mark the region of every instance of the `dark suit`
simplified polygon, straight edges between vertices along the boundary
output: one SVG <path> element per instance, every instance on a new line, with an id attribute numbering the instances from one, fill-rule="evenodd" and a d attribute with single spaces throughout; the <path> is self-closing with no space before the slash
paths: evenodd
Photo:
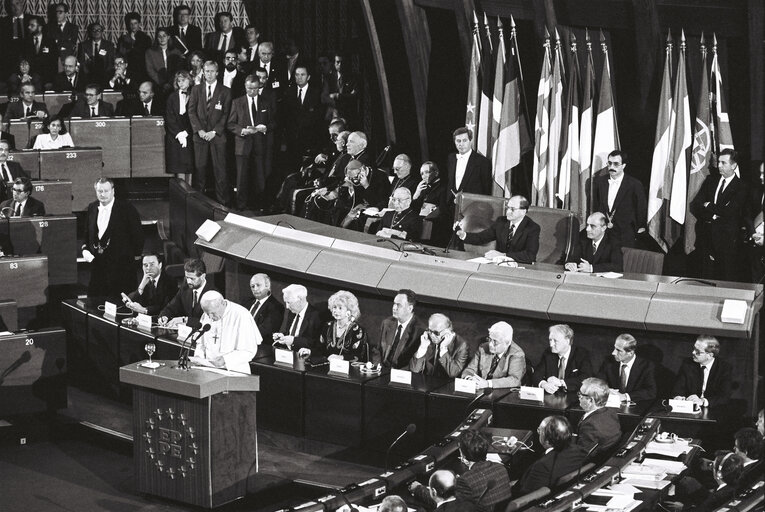
<path id="1" fill-rule="evenodd" d="M 151 80 L 158 86 L 159 90 L 172 90 L 174 74 L 184 67 L 184 63 L 183 57 L 180 51 L 174 48 L 168 48 L 166 51 L 166 64 L 159 46 L 146 50 L 144 58 L 146 73 Z"/>
<path id="2" fill-rule="evenodd" d="M 554 488 L 558 479 L 563 476 L 576 470 L 583 464 L 587 453 L 578 446 L 573 444 L 560 451 L 553 450 L 545 454 L 531 465 L 525 472 L 519 481 L 517 486 L 520 495 L 527 494 L 542 487 Z"/>
<path id="3" fill-rule="evenodd" d="M 192 174 L 194 169 L 193 134 L 187 108 L 184 114 L 180 115 L 181 96 L 177 90 L 168 97 L 165 110 L 165 150 L 166 172 L 171 173 Z M 176 136 L 185 130 L 188 134 L 186 148 L 182 147 Z M 188 94 L 183 99 L 184 103 L 188 106 Z"/>
<path id="4" fill-rule="evenodd" d="M 208 33 L 205 37 L 204 44 L 204 48 L 212 60 L 216 60 L 222 67 L 225 51 L 238 48 L 244 45 L 246 40 L 242 27 L 233 27 L 231 32 L 226 37 L 226 46 L 221 50 L 218 49 L 224 34 L 219 31 Z"/>
<path id="5" fill-rule="evenodd" d="M 26 118 L 26 108 L 22 101 L 15 101 L 8 104 L 5 116 L 4 117 L 4 121 L 9 121 L 15 119 L 22 119 Z M 49 115 L 46 104 L 34 100 L 31 107 L 31 117 L 36 119 L 36 112 L 41 111 L 45 112 L 45 117 Z"/>
<path id="6" fill-rule="evenodd" d="M 40 75 L 44 84 L 50 82 L 57 71 L 58 55 L 55 41 L 43 34 L 40 34 L 40 44 L 38 52 L 35 50 L 34 37 L 31 33 L 26 35 L 23 50 L 23 55 L 29 63 L 32 72 Z"/>
<path id="7" fill-rule="evenodd" d="M 175 281 L 162 270 L 155 286 L 145 286 L 143 292 L 139 294 L 138 289 L 128 294 L 130 300 L 138 303 L 142 306 L 147 309 L 147 314 L 153 316 L 158 314 L 175 296 L 178 292 L 178 287 Z"/>
<path id="8" fill-rule="evenodd" d="M 188 317 L 187 325 L 193 328 L 200 326 L 200 319 L 203 313 L 200 303 L 200 299 L 205 292 L 215 290 L 214 286 L 210 281 L 206 280 L 204 285 L 198 292 L 198 298 L 196 303 L 192 308 L 193 300 L 193 290 L 184 282 L 170 301 L 160 312 L 158 316 L 170 319 L 177 317 Z"/>
<path id="9" fill-rule="evenodd" d="M 235 99 L 244 95 L 245 93 L 245 81 L 248 75 L 246 72 L 241 69 L 237 69 L 235 75 L 231 81 L 230 90 L 231 88 L 232 99 Z M 220 76 L 222 81 L 225 71 L 221 71 Z"/>
<path id="10" fill-rule="evenodd" d="M 44 216 L 45 214 L 45 208 L 42 202 L 30 196 L 28 197 L 24 206 L 21 212 L 21 217 Z M 9 199 L 0 203 L 0 208 L 10 207 L 14 213 L 16 208 L 16 203 L 13 199 Z"/>
<path id="11" fill-rule="evenodd" d="M 320 147 L 323 130 L 323 117 L 321 107 L 321 94 L 318 87 L 309 84 L 305 90 L 302 105 L 298 98 L 297 86 L 291 87 L 287 90 L 283 99 L 285 118 L 285 132 L 288 151 L 293 158 L 300 158 L 309 151 L 313 153 Z"/>
<path id="12" fill-rule="evenodd" d="M 312 349 L 317 345 L 322 328 L 322 324 L 319 312 L 312 306 L 308 304 L 298 332 L 295 334 L 292 347 L 294 351 L 300 348 L 307 348 Z M 279 330 L 283 335 L 289 335 L 293 321 L 296 315 L 287 309 L 283 321 Z"/>
<path id="13" fill-rule="evenodd" d="M 454 198 L 458 192 L 472 193 L 486 195 L 492 195 L 493 179 L 491 169 L 491 165 L 488 159 L 473 150 L 470 154 L 464 175 L 460 184 L 459 189 L 456 185 L 456 171 L 457 157 L 456 153 L 452 153 L 448 156 L 447 161 L 448 180 L 450 189 L 453 195 L 450 199 Z"/>
<path id="14" fill-rule="evenodd" d="M 252 63 L 254 64 L 253 69 L 260 67 L 267 69 L 269 73 L 265 88 L 273 91 L 275 95 L 277 102 L 281 101 L 288 88 L 288 82 L 286 72 L 279 63 L 272 59 L 267 68 L 259 59 L 257 59 Z"/>
<path id="15" fill-rule="evenodd" d="M 481 344 L 471 360 L 462 373 L 463 377 L 474 375 L 490 381 L 493 388 L 507 388 L 520 386 L 526 370 L 526 362 L 525 353 L 518 344 L 514 343 L 502 354 L 491 377 L 489 375 L 495 355 L 490 352 L 490 343 L 486 342 Z"/>
<path id="16" fill-rule="evenodd" d="M 226 124 L 231 108 L 231 99 L 230 90 L 224 86 L 219 76 L 209 102 L 207 100 L 207 90 L 208 84 L 204 81 L 192 88 L 188 105 L 189 118 L 192 125 L 195 157 L 194 187 L 203 192 L 205 188 L 208 156 L 211 156 L 215 183 L 215 192 L 217 201 L 227 207 L 230 203 L 231 191 L 227 176 L 226 163 Z M 210 141 L 206 141 L 199 136 L 201 130 L 208 131 L 215 131 L 215 137 Z"/>
<path id="17" fill-rule="evenodd" d="M 349 71 L 343 71 L 339 81 L 337 71 L 333 70 L 325 77 L 322 94 L 322 103 L 327 106 L 326 117 L 328 121 L 335 117 L 343 117 L 352 124 L 357 120 L 358 114 L 357 97 L 358 89 L 356 76 Z M 334 93 L 339 94 L 335 100 L 329 96 Z"/>
<path id="18" fill-rule="evenodd" d="M 2 168 L 4 164 L 0 164 L 0 197 L 6 197 L 9 195 L 9 191 L 11 187 L 9 184 L 19 177 L 29 177 L 28 173 L 25 172 L 19 163 L 11 161 L 6 161 L 5 164 L 10 172 L 12 180 L 7 182 L 6 183 L 7 177 L 5 172 Z"/>
<path id="19" fill-rule="evenodd" d="M 474 233 L 467 233 L 463 242 L 481 245 L 496 239 L 496 249 L 516 261 L 523 263 L 532 263 L 536 261 L 536 257 L 539 247 L 540 226 L 528 217 L 526 215 L 518 225 L 509 244 L 508 240 L 510 221 L 505 217 L 499 217 L 485 230 Z"/>
<path id="20" fill-rule="evenodd" d="M 593 272 L 623 272 L 623 257 L 620 242 L 611 235 L 610 230 L 607 230 L 600 242 L 595 253 L 593 253 L 592 240 L 587 237 L 586 231 L 582 231 L 579 236 L 579 241 L 574 246 L 566 262 L 579 264 L 582 258 L 591 264 Z"/>
<path id="21" fill-rule="evenodd" d="M 251 104 L 253 99 L 248 96 L 242 96 L 233 100 L 231 114 L 228 119 L 227 128 L 234 136 L 237 173 L 237 207 L 241 209 L 248 207 L 257 207 L 256 202 L 262 202 L 265 189 L 266 180 L 270 174 L 274 141 L 274 135 L 276 128 L 276 104 L 271 91 L 264 90 L 261 94 L 255 97 L 256 107 L 252 113 Z M 250 126 L 257 126 L 262 124 L 266 126 L 266 134 L 260 132 L 253 134 L 241 135 L 243 129 Z"/>
<path id="22" fill-rule="evenodd" d="M 84 76 L 82 72 L 75 73 L 75 80 L 73 86 L 64 72 L 61 72 L 56 74 L 53 80 L 53 87 L 56 92 L 67 92 L 69 91 L 84 92 L 88 82 L 87 77 Z"/>
<path id="23" fill-rule="evenodd" d="M 457 478 L 455 492 L 458 501 L 463 501 L 473 504 L 475 511 L 491 512 L 497 504 L 507 501 L 511 498 L 512 494 L 511 482 L 509 477 L 507 468 L 503 465 L 495 462 L 485 461 L 474 462 L 472 467 Z"/>
<path id="24" fill-rule="evenodd" d="M 134 206 L 126 201 L 114 198 L 109 223 L 102 237 L 99 239 L 97 222 L 99 211 L 99 201 L 93 201 L 88 208 L 86 249 L 90 251 L 95 258 L 91 264 L 91 275 L 87 294 L 92 297 L 119 297 L 120 293 L 136 289 L 135 257 L 142 253 L 144 241 L 140 218 Z"/>
<path id="25" fill-rule="evenodd" d="M 407 209 L 398 214 L 394 211 L 388 211 L 384 214 L 380 223 L 380 229 L 387 228 L 406 232 L 406 240 L 419 241 L 421 237 L 422 225 L 422 219 L 418 214 L 419 212 L 408 207 Z"/>
<path id="26" fill-rule="evenodd" d="M 127 98 L 127 97 L 119 101 L 115 110 L 115 115 L 122 116 L 137 117 L 146 116 L 144 109 L 144 104 L 137 98 Z M 152 99 L 149 111 L 149 116 L 164 116 L 164 109 L 159 97 L 156 94 Z"/>
<path id="27" fill-rule="evenodd" d="M 707 382 L 706 390 L 703 395 L 708 401 L 710 406 L 723 405 L 729 402 L 731 394 L 732 369 L 730 364 L 715 357 Z M 692 395 L 702 396 L 703 372 L 699 364 L 695 363 L 691 358 L 685 358 L 681 365 L 671 395 L 686 397 Z"/>
<path id="28" fill-rule="evenodd" d="M 8 143 L 9 147 L 10 150 L 14 150 L 16 149 L 15 144 L 15 136 L 12 134 L 8 132 L 4 131 L 0 131 L 0 140 L 5 141 Z"/>
<path id="29" fill-rule="evenodd" d="M 640 357 L 636 357 L 630 370 L 626 387 L 622 387 L 620 378 L 621 364 L 612 358 L 605 360 L 598 373 L 598 377 L 604 380 L 613 389 L 618 389 L 620 393 L 625 393 L 629 394 L 631 400 L 637 402 L 653 400 L 657 397 L 657 387 L 655 377 L 655 366 L 652 362 Z"/>
<path id="30" fill-rule="evenodd" d="M 128 64 L 128 69 L 132 71 L 134 75 L 143 80 L 146 75 L 146 68 L 145 55 L 152 46 L 152 41 L 150 36 L 142 31 L 135 32 L 135 39 L 128 33 L 122 34 L 117 41 L 117 47 L 116 49 L 117 55 L 124 57 Z M 162 61 L 160 53 L 160 62 Z"/>
<path id="31" fill-rule="evenodd" d="M 449 195 L 448 185 L 446 180 L 438 179 L 428 185 L 417 199 L 413 199 L 412 204 L 412 208 L 419 212 L 425 203 L 434 204 L 437 208 L 424 218 L 433 223 L 432 231 L 430 236 L 429 243 L 442 246 L 446 244 L 451 236 L 452 219 L 451 214 L 452 210 L 447 203 L 447 199 Z"/>
<path id="32" fill-rule="evenodd" d="M 57 50 L 56 52 L 61 60 L 68 56 L 75 55 L 79 31 L 78 27 L 70 21 L 66 21 L 63 29 L 55 22 L 51 22 L 46 25 L 44 31 L 46 35 L 54 41 Z"/>
<path id="33" fill-rule="evenodd" d="M 608 407 L 602 407 L 595 410 L 588 416 L 580 421 L 578 427 L 578 431 L 577 444 L 588 452 L 597 444 L 598 446 L 592 452 L 591 457 L 595 457 L 609 450 L 617 444 L 621 437 L 621 429 L 617 413 L 615 409 Z"/>
<path id="34" fill-rule="evenodd" d="M 425 354 L 422 358 L 417 358 L 415 353 L 410 361 L 408 369 L 414 373 L 422 373 L 426 375 L 447 378 L 454 378 L 459 377 L 467 362 L 469 349 L 467 343 L 464 338 L 455 334 L 454 337 L 443 356 L 439 356 L 440 344 L 429 343 Z"/>
<path id="35" fill-rule="evenodd" d="M 634 247 L 636 234 L 638 229 L 645 228 L 647 219 L 647 203 L 645 191 L 640 181 L 625 173 L 611 209 L 608 208 L 609 175 L 607 174 L 595 177 L 593 183 L 593 192 L 592 211 L 606 214 L 613 224 L 613 232 L 620 240 L 623 247 Z"/>
<path id="36" fill-rule="evenodd" d="M 275 332 L 279 332 L 283 320 L 285 309 L 284 305 L 271 295 L 269 296 L 256 312 L 254 311 L 255 299 L 247 307 L 251 314 L 255 313 L 254 319 L 259 330 L 265 342 L 260 345 L 264 348 L 270 347 L 272 342 L 272 336 Z"/>
<path id="37" fill-rule="evenodd" d="M 14 24 L 12 15 L 9 14 L 0 18 L 0 39 L 3 49 L 0 53 L 0 59 L 3 63 L 0 69 L 4 70 L 8 69 L 8 66 L 16 63 L 15 59 L 22 51 L 24 38 L 28 32 L 28 24 L 30 20 L 30 14 L 24 14 L 21 23 L 20 31 L 16 37 L 14 37 Z"/>
<path id="38" fill-rule="evenodd" d="M 738 245 L 740 241 L 739 228 L 742 222 L 742 215 L 746 197 L 746 189 L 740 179 L 734 175 L 730 182 L 714 201 L 721 177 L 714 175 L 707 178 L 696 196 L 690 204 L 690 210 L 697 218 L 697 246 L 702 256 L 702 277 L 726 280 L 736 280 L 738 273 Z"/>
<path id="39" fill-rule="evenodd" d="M 184 56 L 196 50 L 200 50 L 203 48 L 202 41 L 202 32 L 200 27 L 190 24 L 186 27 L 184 36 L 181 38 L 181 31 L 179 25 L 172 25 L 170 28 L 170 33 L 175 47 L 179 49 Z"/>
<path id="40" fill-rule="evenodd" d="M 564 380 L 566 387 L 569 392 L 575 392 L 579 390 L 583 380 L 594 375 L 590 355 L 587 349 L 577 346 L 572 346 L 566 363 L 565 376 Z M 533 379 L 534 385 L 538 385 L 541 381 L 553 376 L 557 377 L 558 373 L 559 355 L 552 352 L 548 347 L 543 354 L 539 364 L 535 368 Z"/>
<path id="41" fill-rule="evenodd" d="M 80 64 L 80 68 L 85 74 L 89 76 L 91 81 L 101 84 L 102 86 L 106 86 L 108 80 L 107 71 L 113 64 L 116 53 L 115 45 L 110 41 L 103 39 L 99 42 L 99 52 L 93 56 L 94 46 L 94 41 L 91 39 L 86 39 L 80 42 L 78 50 L 78 60 Z"/>
<path id="42" fill-rule="evenodd" d="M 381 363 L 385 366 L 401 369 L 407 368 L 412 357 L 418 348 L 420 337 L 424 330 L 424 328 L 416 317 L 412 317 L 405 329 L 402 330 L 399 342 L 393 354 L 390 353 L 392 349 L 395 336 L 398 326 L 398 321 L 393 317 L 389 317 L 384 319 L 381 325 L 380 337 L 377 343 L 372 342 L 372 359 L 375 364 Z"/>
<path id="43" fill-rule="evenodd" d="M 86 101 L 81 99 L 74 106 L 70 114 L 70 117 L 80 117 L 86 119 L 91 118 L 90 104 L 89 106 Z M 114 116 L 114 106 L 110 103 L 99 100 L 98 102 L 97 113 L 96 117 L 110 117 Z"/>

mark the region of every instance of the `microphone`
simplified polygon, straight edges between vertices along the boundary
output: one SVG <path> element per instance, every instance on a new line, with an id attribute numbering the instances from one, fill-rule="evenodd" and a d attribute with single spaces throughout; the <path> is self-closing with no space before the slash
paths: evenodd
<path id="1" fill-rule="evenodd" d="M 404 432 L 401 433 L 389 446 L 386 452 L 385 466 L 386 470 L 390 469 L 389 462 L 390 454 L 393 447 L 402 439 L 407 435 L 415 434 L 416 430 L 416 425 L 412 423 L 407 426 Z"/>
<path id="2" fill-rule="evenodd" d="M 469 413 L 474 409 L 476 404 L 483 398 L 491 393 L 491 388 L 484 388 L 481 393 L 480 393 L 475 397 L 471 400 L 466 408 L 466 412 Z"/>
<path id="3" fill-rule="evenodd" d="M 378 238 L 376 243 L 387 242 L 391 244 L 395 247 L 398 252 L 403 252 L 402 245 L 397 244 L 397 243 L 390 239 L 386 238 Z"/>
<path id="4" fill-rule="evenodd" d="M 191 347 L 191 342 L 197 339 L 206 332 L 210 330 L 211 326 L 210 324 L 204 324 L 199 327 L 190 333 L 182 343 L 179 355 L 179 359 L 177 368 L 188 370 L 189 358 L 188 354 Z M 192 340 L 196 334 L 196 339 Z"/>
<path id="5" fill-rule="evenodd" d="M 350 502 L 344 492 L 338 492 L 339 495 L 345 503 L 349 508 L 351 512 L 357 512 L 359 511 L 358 507 L 357 507 Z"/>
<path id="6" fill-rule="evenodd" d="M 294 230 L 296 228 L 288 222 L 283 220 L 279 220 L 276 224 L 278 226 L 282 225 L 283 224 L 287 225 L 290 228 Z"/>
<path id="7" fill-rule="evenodd" d="M 448 254 L 450 248 L 455 241 L 455 239 L 457 232 L 457 231 L 462 228 L 456 227 L 458 228 L 453 228 L 453 232 L 447 245 L 443 251 L 444 254 Z M 464 214 L 460 214 L 457 223 L 461 222 L 464 218 Z"/>

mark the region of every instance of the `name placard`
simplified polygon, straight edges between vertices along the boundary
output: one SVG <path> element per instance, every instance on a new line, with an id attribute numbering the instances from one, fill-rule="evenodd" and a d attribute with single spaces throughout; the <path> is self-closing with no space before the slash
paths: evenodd
<path id="1" fill-rule="evenodd" d="M 329 358 L 329 372 L 347 375 L 349 374 L 350 362 L 340 358 Z"/>
<path id="2" fill-rule="evenodd" d="M 278 348 L 274 348 L 275 362 L 292 366 L 294 363 L 294 352 L 287 350 Z"/>
<path id="3" fill-rule="evenodd" d="M 619 408 L 621 407 L 621 401 L 618 394 L 614 393 L 609 393 L 606 405 L 606 407 Z"/>
<path id="4" fill-rule="evenodd" d="M 410 371 L 394 369 L 391 369 L 390 378 L 390 383 L 395 383 L 407 385 L 411 385 L 412 374 Z"/>
<path id="5" fill-rule="evenodd" d="M 673 413 L 687 413 L 692 414 L 698 412 L 694 408 L 694 403 L 689 400 L 683 400 L 669 399 L 669 405 Z"/>
<path id="6" fill-rule="evenodd" d="M 178 327 L 178 341 L 182 341 L 186 340 L 191 333 L 192 332 L 192 328 L 186 325 L 179 324 Z"/>
<path id="7" fill-rule="evenodd" d="M 459 378 L 455 378 L 454 383 L 454 388 L 455 392 L 465 393 L 474 395 L 477 391 L 477 386 L 476 382 L 468 379 Z"/>
<path id="8" fill-rule="evenodd" d="M 152 325 L 152 318 L 150 315 L 138 313 L 136 317 L 138 327 L 151 330 Z"/>
<path id="9" fill-rule="evenodd" d="M 117 305 L 114 303 L 107 301 L 104 304 L 104 312 L 105 316 L 107 316 L 116 317 L 117 313 Z"/>
<path id="10" fill-rule="evenodd" d="M 520 398 L 525 400 L 544 401 L 544 389 L 537 387 L 525 386 L 521 386 L 519 393 Z"/>

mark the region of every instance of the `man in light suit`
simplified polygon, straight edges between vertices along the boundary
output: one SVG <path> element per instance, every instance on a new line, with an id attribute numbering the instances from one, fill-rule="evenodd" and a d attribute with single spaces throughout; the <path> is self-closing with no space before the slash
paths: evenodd
<path id="1" fill-rule="evenodd" d="M 372 345 L 372 357 L 373 363 L 397 369 L 403 369 L 407 367 L 418 347 L 418 341 L 423 331 L 421 324 L 414 314 L 414 310 L 417 300 L 416 294 L 412 290 L 404 289 L 398 291 L 393 301 L 392 316 L 384 319 L 381 325 L 380 337 L 377 343 Z"/>
<path id="2" fill-rule="evenodd" d="M 215 192 L 216 200 L 225 206 L 229 206 L 231 202 L 231 192 L 226 169 L 226 124 L 231 108 L 231 99 L 230 90 L 224 86 L 218 78 L 218 64 L 213 61 L 208 61 L 203 65 L 204 81 L 192 88 L 188 105 L 189 118 L 194 132 L 194 142 L 195 164 L 194 187 L 202 193 L 205 189 L 208 157 L 212 159 L 213 172 L 215 179 Z"/>
<path id="3" fill-rule="evenodd" d="M 607 382 L 613 394 L 618 394 L 621 402 L 642 402 L 655 400 L 657 394 L 657 387 L 655 379 L 655 368 L 652 362 L 635 355 L 637 340 L 631 334 L 619 334 L 614 343 L 613 358 L 604 361 L 597 376 Z"/>
<path id="4" fill-rule="evenodd" d="M 12 189 L 13 193 L 13 198 L 0 203 L 0 209 L 9 208 L 12 216 L 17 217 L 45 216 L 45 210 L 44 204 L 31 196 L 33 188 L 31 180 L 25 177 L 19 177 L 14 180 Z"/>
<path id="5" fill-rule="evenodd" d="M 467 233 L 462 230 L 462 224 L 458 225 L 457 237 L 468 243 L 480 245 L 496 240 L 496 249 L 486 252 L 485 257 L 491 259 L 497 257 L 506 257 L 521 263 L 532 263 L 536 261 L 536 257 L 539 247 L 540 226 L 532 220 L 526 216 L 529 205 L 528 200 L 522 196 L 513 196 L 508 201 L 506 208 L 506 216 L 498 218 L 485 230 L 475 233 Z"/>
<path id="6" fill-rule="evenodd" d="M 184 282 L 175 295 L 165 307 L 159 313 L 158 323 L 162 326 L 166 325 L 171 326 L 182 324 L 195 328 L 200 326 L 200 320 L 203 313 L 201 305 L 201 298 L 204 293 L 215 289 L 214 285 L 206 280 L 206 265 L 201 259 L 187 259 L 184 263 Z"/>
<path id="7" fill-rule="evenodd" d="M 462 373 L 462 377 L 474 381 L 479 389 L 490 388 L 507 388 L 520 386 L 526 370 L 525 353 L 513 340 L 513 327 L 506 322 L 497 322 L 488 329 L 488 341 L 480 345 L 473 358 Z"/>
<path id="8" fill-rule="evenodd" d="M 572 345 L 575 332 L 567 324 L 559 324 L 549 327 L 549 348 L 545 350 L 539 364 L 534 368 L 533 383 L 550 394 L 554 394 L 560 390 L 564 392 L 572 392 L 579 389 L 583 380 L 593 375 L 590 353 L 585 348 Z"/>
<path id="9" fill-rule="evenodd" d="M 621 245 L 607 227 L 607 219 L 604 213 L 595 212 L 588 217 L 585 231 L 580 233 L 579 240 L 574 246 L 565 264 L 565 269 L 570 272 L 592 273 L 597 272 L 623 272 L 623 259 Z"/>
<path id="10" fill-rule="evenodd" d="M 250 288 L 254 298 L 252 302 L 247 306 L 264 340 L 272 340 L 274 333 L 278 331 L 283 321 L 285 309 L 283 304 L 274 297 L 271 292 L 271 282 L 270 278 L 267 274 L 259 273 L 252 276 L 250 280 Z M 271 352 L 271 343 L 263 343 L 259 345 L 259 354 L 263 355 Z"/>
<path id="11" fill-rule="evenodd" d="M 467 127 L 459 127 L 452 133 L 457 152 L 449 155 L 447 159 L 447 165 L 449 185 L 452 193 L 451 204 L 458 192 L 462 192 L 487 195 L 492 195 L 493 180 L 490 161 L 471 149 L 472 132 Z"/>
<path id="12" fill-rule="evenodd" d="M 642 185 L 637 179 L 623 172 L 628 163 L 627 154 L 619 150 L 614 150 L 608 156 L 608 175 L 603 175 L 593 178 L 593 190 L 592 211 L 605 212 L 612 227 L 614 235 L 619 238 L 623 247 L 634 247 L 636 235 L 644 232 L 647 219 L 647 204 L 646 195 Z"/>
<path id="13" fill-rule="evenodd" d="M 468 346 L 466 340 L 455 333 L 450 319 L 445 315 L 436 312 L 429 318 L 427 330 L 421 335 L 420 344 L 409 364 L 409 370 L 416 373 L 448 378 L 454 378 L 459 376 L 467 363 L 468 353 Z"/>
<path id="14" fill-rule="evenodd" d="M 609 394 L 609 388 L 606 382 L 600 379 L 591 377 L 583 380 L 579 393 L 579 405 L 586 412 L 578 424 L 577 444 L 588 452 L 589 458 L 594 458 L 601 454 L 605 453 L 617 444 L 621 437 L 621 429 L 616 409 L 606 406 Z"/>
<path id="15" fill-rule="evenodd" d="M 272 335 L 273 345 L 297 351 L 299 356 L 310 354 L 310 350 L 314 348 L 318 342 L 322 325 L 320 314 L 307 300 L 307 290 L 304 285 L 291 284 L 283 289 L 283 298 L 287 311 L 279 330 Z"/>

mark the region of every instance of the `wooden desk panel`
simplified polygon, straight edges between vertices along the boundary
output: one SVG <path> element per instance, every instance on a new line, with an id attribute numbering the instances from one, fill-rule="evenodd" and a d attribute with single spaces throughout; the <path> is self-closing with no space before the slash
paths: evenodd
<path id="1" fill-rule="evenodd" d="M 72 200 L 71 211 L 85 211 L 89 203 L 95 200 L 94 183 L 102 176 L 103 162 L 102 150 L 98 148 L 75 147 L 66 149 L 40 151 L 40 179 L 45 180 L 70 180 L 72 184 Z"/>
<path id="2" fill-rule="evenodd" d="M 10 220 L 11 234 L 11 240 L 16 254 L 28 255 L 33 254 L 45 254 L 48 258 L 48 282 L 52 285 L 77 283 L 77 261 L 76 218 L 72 216 L 48 217 L 14 218 Z M 6 226 L 0 226 L 1 231 Z"/>
<path id="3" fill-rule="evenodd" d="M 48 273 L 48 256 L 41 255 L 39 256 L 0 257 L 0 299 L 15 299 L 19 308 L 41 305 L 47 303 Z"/>
<path id="4" fill-rule="evenodd" d="M 34 197 L 43 202 L 45 207 L 46 215 L 69 215 L 73 212 L 72 203 L 72 182 L 68 180 L 62 180 L 58 181 L 33 181 L 33 193 Z"/>
<path id="5" fill-rule="evenodd" d="M 165 170 L 164 138 L 165 134 L 163 117 L 132 117 L 131 122 L 131 142 L 130 146 L 131 156 L 131 177 L 167 177 Z"/>
<path id="6" fill-rule="evenodd" d="M 18 330 L 18 307 L 15 300 L 0 300 L 0 316 L 7 330 L 13 332 Z"/>
<path id="7" fill-rule="evenodd" d="M 18 151 L 28 147 L 29 139 L 29 133 L 30 131 L 28 122 L 23 120 L 16 120 L 8 121 L 4 118 L 7 123 L 9 133 L 14 136 L 16 148 Z"/>
<path id="8" fill-rule="evenodd" d="M 72 138 L 77 146 L 92 147 L 101 147 L 103 151 L 103 175 L 114 178 L 130 178 L 130 118 L 98 118 L 96 119 L 72 119 L 70 122 Z"/>
<path id="9" fill-rule="evenodd" d="M 40 173 L 39 150 L 26 150 L 24 151 L 13 151 L 8 156 L 8 160 L 16 162 L 20 164 L 22 168 L 32 180 L 36 180 L 40 179 Z"/>

